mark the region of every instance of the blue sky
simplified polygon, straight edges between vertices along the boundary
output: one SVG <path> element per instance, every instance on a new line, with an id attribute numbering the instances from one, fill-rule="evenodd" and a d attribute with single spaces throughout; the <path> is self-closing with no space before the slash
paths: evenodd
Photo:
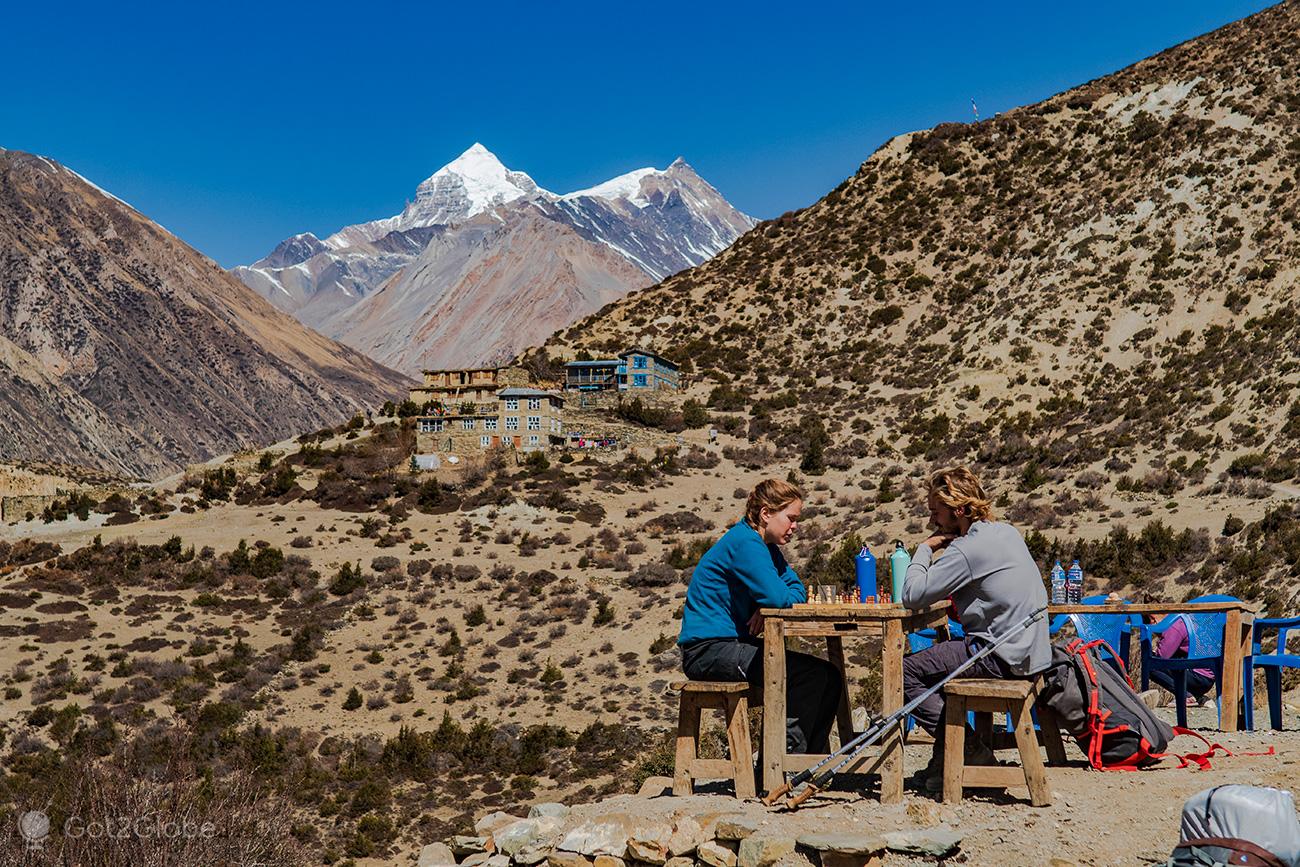
<path id="1" fill-rule="evenodd" d="M 626 4 L 605 2 L 395 3 L 87 3 L 7 4 L 0 36 L 0 147 L 36 152 L 61 161 L 122 198 L 226 267 L 259 258 L 282 238 L 307 229 L 323 236 L 343 225 L 397 213 L 421 181 L 477 140 L 551 191 L 569 192 L 643 165 L 665 166 L 680 154 L 739 208 L 761 219 L 810 204 L 836 185 L 891 135 L 948 121 L 969 121 L 974 97 L 983 116 L 1044 98 L 1266 7 L 1260 2 L 1222 2 L 956 3 L 694 3 Z"/>

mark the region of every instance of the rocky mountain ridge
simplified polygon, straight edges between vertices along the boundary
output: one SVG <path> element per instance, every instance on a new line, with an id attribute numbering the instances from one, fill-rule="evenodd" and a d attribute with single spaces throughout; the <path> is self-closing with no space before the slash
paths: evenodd
<path id="1" fill-rule="evenodd" d="M 231 272 L 272 302 L 318 330 L 413 374 L 426 367 L 474 365 L 509 357 L 566 324 L 629 291 L 706 260 L 753 224 L 679 158 L 664 170 L 641 168 L 591 188 L 559 196 L 540 187 L 525 173 L 510 170 L 477 143 L 425 181 L 400 215 L 344 228 L 322 241 L 307 233 L 285 240 L 267 257 Z M 490 265 L 482 271 L 463 272 L 458 255 L 431 267 L 430 258 L 440 252 L 472 248 Z M 423 341 L 417 351 L 392 329 L 406 335 L 447 330 L 449 322 L 465 337 L 455 341 Z M 553 251 L 535 245 L 541 235 L 565 240 Z M 471 338 L 480 327 L 494 335 L 484 341 Z M 514 239 L 509 232 L 526 227 L 529 237 Z M 484 220 L 497 223 L 498 230 L 484 232 Z M 512 251 L 529 250 L 529 259 L 514 258 Z M 554 224 L 542 229 L 537 218 Z"/>
<path id="2" fill-rule="evenodd" d="M 208 457 L 319 427 L 400 394 L 406 382 L 400 375 L 307 329 L 274 308 L 210 261 L 122 202 L 52 160 L 16 151 L 0 151 L 0 360 L 8 375 L 0 396 L 11 409 L 0 423 L 0 453 L 5 459 L 62 461 L 142 477 L 156 477 Z"/>

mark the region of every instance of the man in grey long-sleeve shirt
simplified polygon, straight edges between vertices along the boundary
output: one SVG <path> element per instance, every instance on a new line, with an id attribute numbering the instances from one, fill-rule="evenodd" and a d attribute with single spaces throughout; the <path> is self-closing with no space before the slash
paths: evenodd
<path id="1" fill-rule="evenodd" d="M 947 676 L 970 657 L 981 642 L 991 643 L 1048 603 L 1042 577 L 1019 532 L 1008 524 L 994 521 L 990 499 L 974 475 L 964 467 L 938 472 L 929 480 L 928 501 L 932 523 L 939 531 L 919 546 L 904 579 L 903 604 L 917 609 L 950 598 L 965 633 L 964 639 L 941 642 L 905 658 L 903 667 L 904 699 L 908 702 Z M 1049 667 L 1051 651 L 1046 620 L 1038 620 L 966 670 L 965 677 L 1027 677 Z M 921 703 L 913 714 L 918 723 L 936 737 L 935 751 L 925 773 L 927 790 L 941 789 L 943 696 L 940 692 Z M 967 732 L 968 759 L 992 763 L 992 752 Z M 942 556 L 934 560 L 934 553 L 946 549 Z"/>

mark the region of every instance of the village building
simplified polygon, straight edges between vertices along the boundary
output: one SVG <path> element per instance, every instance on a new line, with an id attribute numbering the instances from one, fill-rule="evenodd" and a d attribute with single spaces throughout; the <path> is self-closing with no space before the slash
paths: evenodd
<path id="1" fill-rule="evenodd" d="M 565 400 L 557 394 L 529 387 L 507 387 L 495 392 L 489 400 L 466 400 L 442 406 L 416 418 L 417 452 L 424 454 L 436 452 L 459 454 L 504 447 L 527 451 L 563 446 L 565 442 L 563 411 Z"/>
<path id="2" fill-rule="evenodd" d="M 565 389 L 575 391 L 600 391 L 637 392 L 664 390 L 679 390 L 681 383 L 678 365 L 666 358 L 648 350 L 633 348 L 619 354 L 616 358 L 567 362 L 565 366 Z"/>
<path id="3" fill-rule="evenodd" d="M 423 371 L 423 384 L 410 390 L 410 400 L 422 408 L 429 403 L 436 403 L 448 409 L 466 404 L 485 405 L 495 405 L 497 392 L 504 388 L 515 387 L 526 387 L 530 381 L 527 371 L 518 367 L 486 367 L 476 368 Z"/>

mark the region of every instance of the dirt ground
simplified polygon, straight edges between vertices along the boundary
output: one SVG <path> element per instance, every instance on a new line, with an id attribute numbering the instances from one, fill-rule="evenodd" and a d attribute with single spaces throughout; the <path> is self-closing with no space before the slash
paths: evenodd
<path id="1" fill-rule="evenodd" d="M 946 826 L 961 834 L 961 848 L 940 863 L 1020 867 L 1024 865 L 1138 865 L 1164 862 L 1177 842 L 1182 805 L 1190 796 L 1207 788 L 1228 783 L 1267 786 L 1295 791 L 1300 785 L 1300 738 L 1295 705 L 1300 697 L 1292 693 L 1284 731 L 1262 730 L 1230 734 L 1215 732 L 1216 714 L 1214 707 L 1191 710 L 1189 724 L 1235 755 L 1217 751 L 1208 770 L 1180 766 L 1172 756 L 1150 770 L 1127 772 L 1092 771 L 1079 748 L 1067 739 L 1069 766 L 1048 768 L 1053 803 L 1040 809 L 1029 805 L 1025 788 L 968 791 L 960 804 L 944 805 L 909 782 L 902 804 L 881 805 L 874 778 L 847 776 L 794 812 L 765 808 L 759 801 L 739 802 L 729 794 L 728 784 L 704 784 L 691 798 L 620 796 L 594 804 L 572 805 L 576 815 L 590 817 L 619 812 L 658 818 L 685 811 L 694 814 L 741 813 L 760 820 L 763 835 L 795 837 L 809 832 L 840 831 L 871 834 Z M 909 775 L 923 767 L 929 756 L 929 744 L 910 744 L 906 749 L 906 770 Z M 936 860 L 888 852 L 885 865 L 933 864 Z M 1192 737 L 1180 736 L 1171 745 L 1171 752 L 1204 752 L 1204 746 Z M 369 861 L 365 864 L 412 863 L 417 850 L 408 850 L 387 861 Z M 1014 761 L 1015 750 L 999 752 L 1000 759 Z M 1173 723 L 1172 708 L 1157 712 Z M 1264 752 L 1273 747 L 1273 755 L 1253 756 L 1244 753 Z"/>

